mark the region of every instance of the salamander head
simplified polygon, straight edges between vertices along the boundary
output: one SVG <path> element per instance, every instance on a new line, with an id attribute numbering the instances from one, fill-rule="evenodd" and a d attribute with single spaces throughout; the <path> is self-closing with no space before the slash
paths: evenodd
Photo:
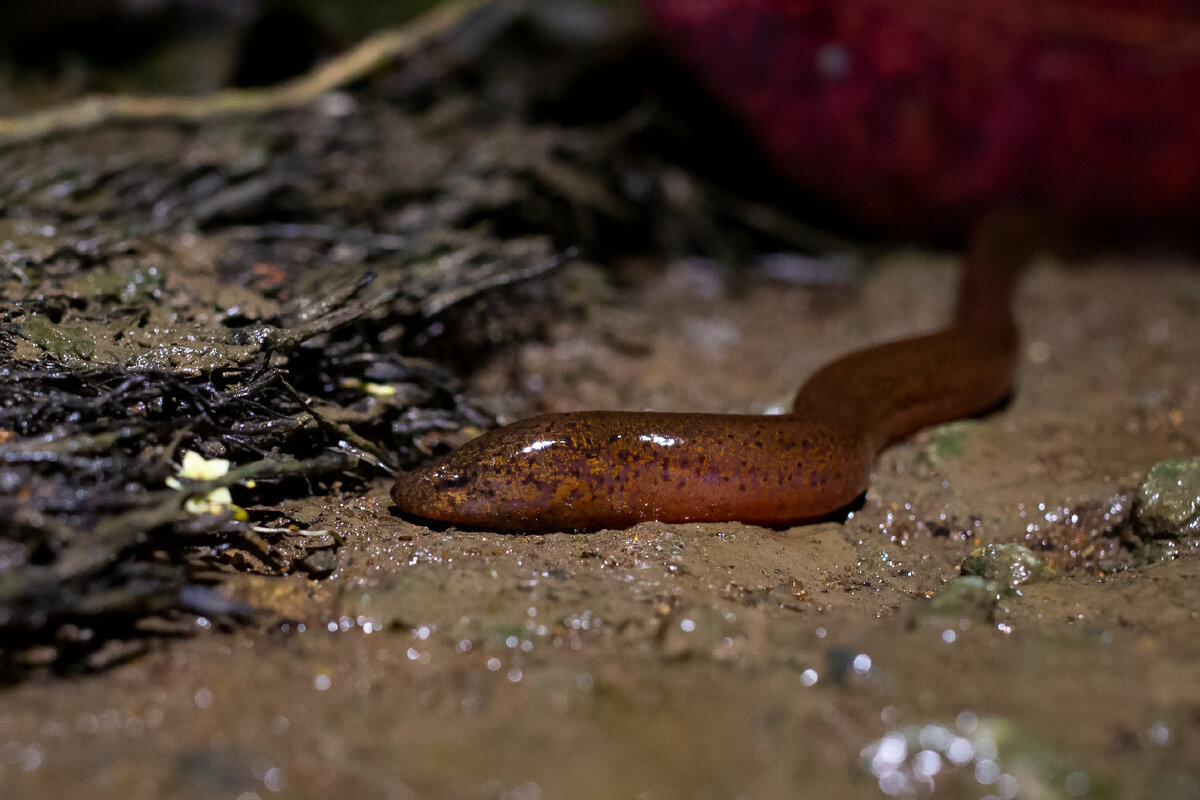
<path id="1" fill-rule="evenodd" d="M 485 523 L 494 510 L 487 508 L 484 500 L 487 495 L 483 494 L 477 466 L 463 463 L 452 455 L 421 464 L 412 470 L 398 474 L 391 495 L 397 507 L 403 512 L 422 518 L 470 526 Z"/>
<path id="2" fill-rule="evenodd" d="M 466 443 L 456 451 L 427 462 L 397 476 L 391 495 L 399 510 L 413 516 L 455 525 L 468 529 L 521 532 L 569 529 L 574 526 L 554 510 L 560 505 L 556 491 L 563 485 L 552 470 L 547 470 L 543 452 L 550 443 L 561 444 L 558 440 L 541 436 L 541 421 L 534 418 L 493 431 Z"/>

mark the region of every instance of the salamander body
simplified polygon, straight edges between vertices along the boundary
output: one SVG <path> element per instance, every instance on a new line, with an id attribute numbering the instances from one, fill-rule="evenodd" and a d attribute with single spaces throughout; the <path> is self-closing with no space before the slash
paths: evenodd
<path id="1" fill-rule="evenodd" d="M 1017 356 L 1017 332 L 1010 310 L 1014 280 L 1033 251 L 1033 240 L 1018 222 L 1000 216 L 980 229 L 966 261 L 956 318 L 940 332 L 875 346 L 849 354 L 821 368 L 800 389 L 790 414 L 772 416 L 595 411 L 540 415 L 502 427 L 397 477 L 391 494 L 397 506 L 408 514 L 474 529 L 521 532 L 622 528 L 647 520 L 673 522 L 734 520 L 778 527 L 814 520 L 844 508 L 865 490 L 872 466 L 881 448 L 924 427 L 983 412 L 1001 401 L 1010 390 Z"/>

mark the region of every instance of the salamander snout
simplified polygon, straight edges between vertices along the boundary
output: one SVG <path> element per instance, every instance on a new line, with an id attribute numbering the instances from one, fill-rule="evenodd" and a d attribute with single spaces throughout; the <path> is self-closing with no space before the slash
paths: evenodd
<path id="1" fill-rule="evenodd" d="M 471 469 L 464 469 L 443 459 L 439 459 L 421 465 L 409 471 L 399 473 L 391 491 L 392 498 L 398 508 L 405 513 L 428 519 L 467 524 L 477 521 L 484 522 L 490 511 L 481 507 L 480 494 L 474 485 L 477 477 Z"/>

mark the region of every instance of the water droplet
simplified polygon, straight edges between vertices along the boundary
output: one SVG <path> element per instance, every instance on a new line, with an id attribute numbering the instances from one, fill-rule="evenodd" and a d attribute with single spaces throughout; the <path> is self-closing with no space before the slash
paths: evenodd
<path id="1" fill-rule="evenodd" d="M 942 759 L 940 754 L 932 750 L 922 750 L 913 757 L 912 766 L 914 772 L 917 776 L 925 778 L 931 778 L 939 772 L 942 764 Z"/>

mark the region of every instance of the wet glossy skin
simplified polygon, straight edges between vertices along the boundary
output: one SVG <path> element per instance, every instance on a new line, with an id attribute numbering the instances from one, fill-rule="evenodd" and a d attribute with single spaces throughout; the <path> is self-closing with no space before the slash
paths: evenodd
<path id="1" fill-rule="evenodd" d="M 857 351 L 820 368 L 799 391 L 791 414 L 772 416 L 594 411 L 541 415 L 487 433 L 451 453 L 398 476 L 391 495 L 400 509 L 408 514 L 474 529 L 522 532 L 623 528 L 642 521 L 739 521 L 779 527 L 820 518 L 847 506 L 865 490 L 872 464 L 883 446 L 927 426 L 979 413 L 1000 402 L 1010 390 L 1018 341 L 1009 306 L 1015 276 L 1033 250 L 1022 228 L 1004 219 L 981 227 L 968 258 L 955 322 L 940 332 Z"/>

